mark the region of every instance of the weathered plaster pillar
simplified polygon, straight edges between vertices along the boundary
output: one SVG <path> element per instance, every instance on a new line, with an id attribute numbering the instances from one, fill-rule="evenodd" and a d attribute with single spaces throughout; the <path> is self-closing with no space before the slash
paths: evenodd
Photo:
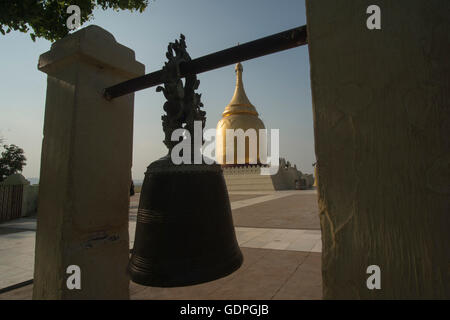
<path id="1" fill-rule="evenodd" d="M 132 50 L 116 42 L 113 36 L 102 28 L 92 25 L 76 32 L 54 43 L 49 51 L 40 56 L 38 69 L 48 74 L 41 166 L 36 245 L 33 299 L 129 299 L 129 279 L 126 273 L 129 251 L 128 219 L 129 191 L 131 180 L 134 94 L 107 101 L 102 96 L 102 90 L 108 86 L 144 74 L 144 65 L 136 61 Z M 66 285 L 67 277 L 66 270 L 69 265 L 78 265 L 81 270 L 81 289 L 69 290 Z"/>
<path id="2" fill-rule="evenodd" d="M 348 0 L 344 2 L 332 0 L 306 0 L 315 134 L 315 146 L 318 163 L 319 200 L 323 247 L 323 290 L 325 299 L 346 298 L 450 298 L 450 131 L 450 37 L 449 0 L 409 1 L 378 0 L 374 1 Z M 374 4 L 381 8 L 381 30 L 370 30 L 366 27 L 367 7 Z M 369 290 L 366 285 L 368 265 L 378 265 L 381 270 L 381 290 Z"/>

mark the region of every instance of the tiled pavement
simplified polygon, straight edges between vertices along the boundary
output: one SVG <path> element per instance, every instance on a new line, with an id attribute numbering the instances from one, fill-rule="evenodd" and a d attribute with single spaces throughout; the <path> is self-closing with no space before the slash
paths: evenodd
<path id="1" fill-rule="evenodd" d="M 233 220 L 235 225 L 240 227 L 263 228 L 300 229 L 308 230 L 313 229 L 317 230 L 321 228 L 318 214 L 317 199 L 316 194 L 309 191 L 298 191 L 294 192 L 278 192 L 274 195 L 268 195 L 265 197 L 274 196 L 279 196 L 276 198 L 270 199 L 270 201 L 260 202 L 255 201 L 263 197 L 245 200 L 247 202 L 253 201 L 253 204 L 240 207 L 236 207 L 236 202 L 232 203 L 233 211 Z M 244 201 L 237 201 L 241 203 Z"/>
<path id="2" fill-rule="evenodd" d="M 321 271 L 320 267 L 321 237 L 318 219 L 315 191 L 299 191 L 255 192 L 230 192 L 230 199 L 238 241 L 244 255 L 244 264 L 238 271 L 222 279 L 199 285 L 180 288 L 150 288 L 131 283 L 130 287 L 132 299 L 282 299 L 321 299 Z M 20 219 L 11 222 L 0 224 L 0 289 L 33 278 L 35 219 Z M 0 295 L 0 299 L 31 299 L 31 285 Z M 130 240 L 134 240 L 135 220 L 138 204 L 139 194 L 130 199 Z"/>
<path id="3" fill-rule="evenodd" d="M 279 250 L 257 249 L 242 247 L 244 262 L 240 269 L 228 276 L 211 282 L 193 286 L 174 288 L 162 288 L 148 287 L 134 284 L 130 286 L 131 299 L 138 299 L 249 299 L 321 299 L 321 284 L 320 253 L 315 253 Z"/>

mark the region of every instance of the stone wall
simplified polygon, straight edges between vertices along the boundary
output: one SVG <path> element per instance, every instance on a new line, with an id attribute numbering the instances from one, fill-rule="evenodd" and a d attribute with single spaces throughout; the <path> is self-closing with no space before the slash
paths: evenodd
<path id="1" fill-rule="evenodd" d="M 296 182 L 303 178 L 306 180 L 306 184 L 305 188 L 310 188 L 312 185 L 311 179 L 297 170 L 295 166 L 293 167 L 282 158 L 280 160 L 278 173 L 272 176 L 268 175 L 261 175 L 261 167 L 254 165 L 230 167 L 224 167 L 223 171 L 228 191 L 264 191 L 287 190 L 291 190 L 296 189 Z"/>
<path id="2" fill-rule="evenodd" d="M 271 176 L 263 175 L 260 174 L 260 168 L 256 166 L 250 166 L 246 167 L 224 168 L 223 169 L 224 176 L 228 191 L 272 191 L 276 190 L 273 182 Z"/>

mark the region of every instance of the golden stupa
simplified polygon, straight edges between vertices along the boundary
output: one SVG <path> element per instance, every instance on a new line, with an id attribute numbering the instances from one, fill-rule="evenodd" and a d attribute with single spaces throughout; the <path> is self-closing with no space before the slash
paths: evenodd
<path id="1" fill-rule="evenodd" d="M 241 63 L 237 63 L 235 68 L 236 76 L 236 85 L 233 97 L 230 102 L 226 107 L 222 115 L 222 119 L 218 123 L 216 129 L 216 156 L 217 162 L 223 165 L 252 164 L 260 164 L 259 151 L 259 129 L 265 129 L 264 123 L 262 121 L 258 116 L 255 106 L 252 105 L 245 92 L 242 79 L 243 68 Z M 238 161 L 237 154 L 237 138 L 234 138 L 234 162 L 230 163 L 230 161 L 226 162 L 227 147 L 226 144 L 226 129 L 241 129 L 245 132 L 249 129 L 256 129 L 257 149 L 256 155 L 249 153 L 249 138 L 245 138 L 245 163 L 241 163 L 244 161 Z"/>

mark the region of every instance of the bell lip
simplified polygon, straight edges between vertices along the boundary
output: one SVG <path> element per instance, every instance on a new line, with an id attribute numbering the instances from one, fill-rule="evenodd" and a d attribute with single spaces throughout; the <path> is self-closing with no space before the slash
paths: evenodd
<path id="1" fill-rule="evenodd" d="M 143 272 L 139 271 L 134 268 L 133 261 L 133 257 L 131 257 L 130 261 L 127 268 L 127 272 L 130 277 L 131 281 L 144 286 L 167 288 L 174 287 L 182 287 L 195 285 L 209 282 L 223 278 L 233 273 L 239 269 L 242 265 L 244 260 L 243 255 L 239 247 L 236 253 L 232 258 L 231 262 L 224 267 L 218 269 L 212 268 L 216 270 L 216 272 L 208 274 L 200 279 L 196 278 L 188 278 L 184 281 L 177 282 L 174 280 L 157 281 L 156 279 L 147 279 L 149 278 L 148 274 L 144 274 Z"/>
<path id="2" fill-rule="evenodd" d="M 139 261 L 142 257 L 134 252 L 134 247 L 128 265 L 127 272 L 130 277 L 131 281 L 141 285 L 153 287 L 181 287 L 194 285 L 213 281 L 227 276 L 239 269 L 242 265 L 244 259 L 236 238 L 233 225 L 230 206 L 222 169 L 221 165 L 217 164 L 189 164 L 175 165 L 171 160 L 170 156 L 165 156 L 153 162 L 148 166 L 143 186 L 143 191 L 151 176 L 155 174 L 187 174 L 191 172 L 198 171 L 212 174 L 216 177 L 221 175 L 221 183 L 225 189 L 224 190 L 226 197 L 226 210 L 231 219 L 230 223 L 233 234 L 233 240 L 223 250 L 219 250 L 223 255 L 216 254 L 209 260 L 198 257 L 194 254 L 188 260 L 199 258 L 199 262 L 186 264 L 187 272 L 177 278 L 173 277 L 164 277 L 164 273 L 168 271 L 167 268 L 174 270 L 172 266 L 164 268 L 158 266 L 162 261 L 158 261 L 157 265 L 146 262 L 144 265 Z M 179 274 L 181 273 L 170 272 L 173 274 Z"/>

